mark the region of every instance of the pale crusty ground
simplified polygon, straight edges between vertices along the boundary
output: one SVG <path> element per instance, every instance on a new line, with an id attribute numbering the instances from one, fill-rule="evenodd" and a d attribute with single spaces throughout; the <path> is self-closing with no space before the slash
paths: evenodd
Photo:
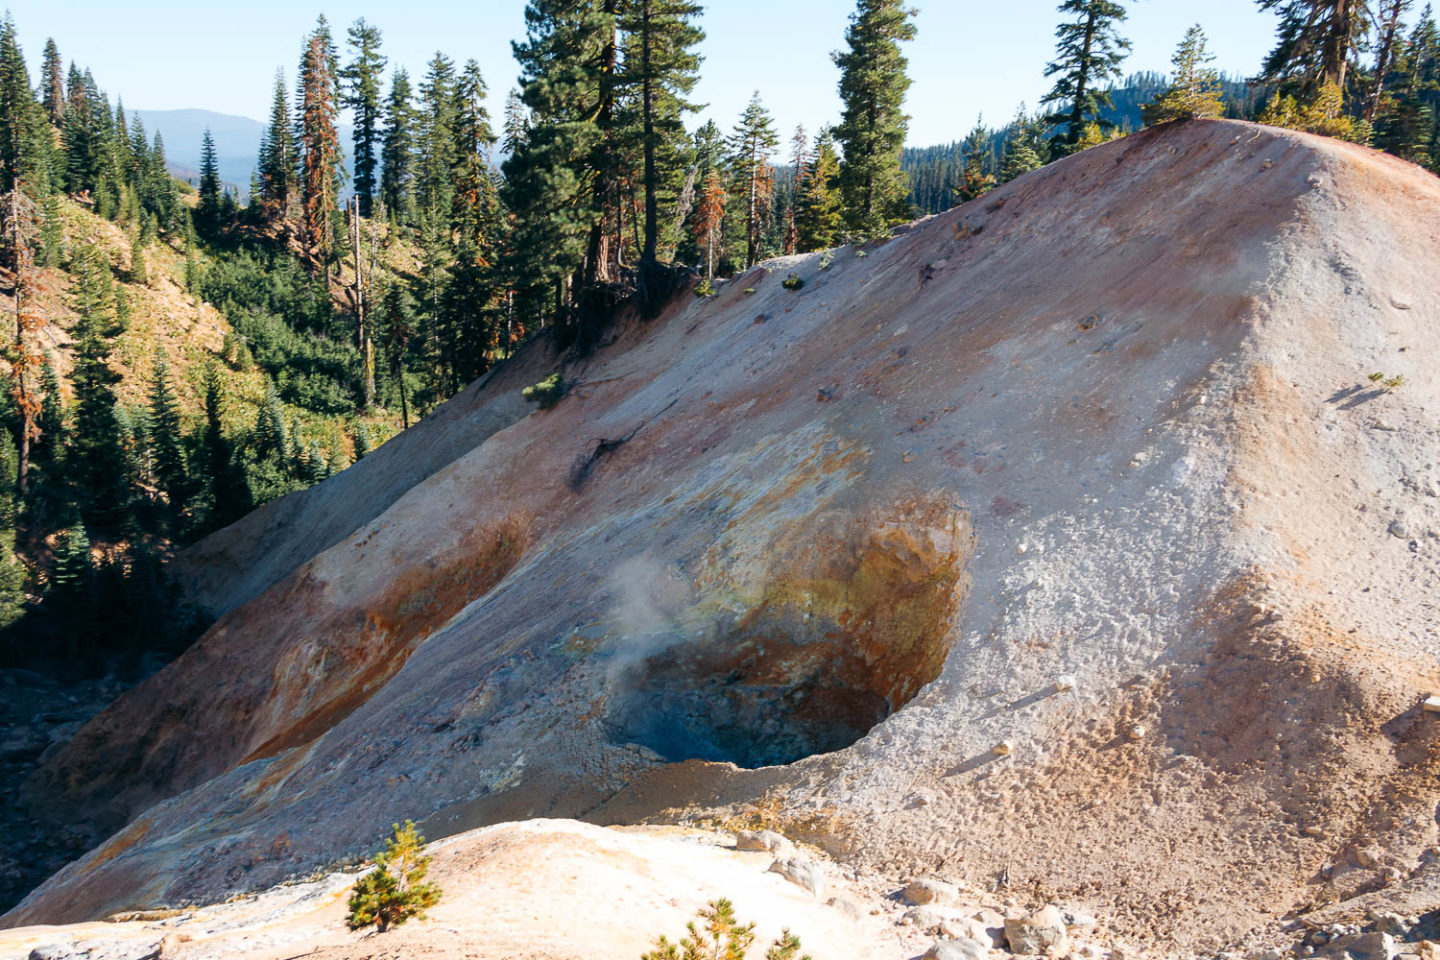
<path id="1" fill-rule="evenodd" d="M 481 829 L 433 844 L 431 878 L 442 887 L 443 899 L 424 919 L 382 934 L 345 930 L 345 901 L 355 873 L 337 873 L 232 902 L 191 908 L 176 917 L 149 921 L 85 923 L 59 927 L 27 927 L 0 932 L 0 960 L 26 957 L 35 947 L 103 941 L 127 943 L 137 957 L 163 946 L 163 960 L 285 960 L 299 956 L 340 960 L 416 957 L 552 960 L 633 960 L 652 947 L 660 933 L 679 940 L 698 909 L 716 898 L 729 898 L 741 922 L 755 922 L 758 954 L 786 928 L 796 933 L 812 956 L 899 960 L 921 953 L 934 939 L 898 922 L 903 912 L 888 883 L 847 879 L 834 864 L 824 864 L 828 883 L 821 899 L 767 870 L 774 858 L 766 853 L 734 851 L 729 835 L 674 828 L 605 829 L 572 821 L 533 821 Z M 828 903 L 837 896 L 860 908 L 844 911 Z"/>
<path id="2" fill-rule="evenodd" d="M 553 410 L 520 418 L 514 387 L 543 377 L 552 362 L 538 349 L 507 372 L 504 392 L 475 388 L 455 410 L 408 434 L 412 457 L 375 457 L 311 493 L 218 535 L 197 550 L 196 597 L 229 614 L 185 657 L 96 720 L 29 786 L 37 803 L 127 828 L 29 897 L 5 922 L 81 918 L 128 906 L 253 889 L 365 848 L 395 819 L 425 816 L 432 835 L 537 815 L 621 823 L 698 817 L 762 800 L 788 832 L 817 841 L 854 867 L 893 877 L 932 872 L 985 889 L 1000 879 L 1029 904 L 1058 899 L 1093 911 L 1112 933 L 1165 951 L 1209 949 L 1262 935 L 1280 916 L 1348 898 L 1411 873 L 1437 838 L 1436 722 L 1417 706 L 1439 683 L 1434 595 L 1440 576 L 1440 341 L 1440 180 L 1363 147 L 1218 120 L 1149 131 L 1050 166 L 869 251 L 779 260 L 654 322 L 617 331 L 615 343 L 565 370 L 581 387 Z M 844 578 L 850 558 L 880 551 L 902 567 L 963 566 L 935 640 L 950 646 L 937 680 L 850 749 L 750 772 L 719 764 L 667 765 L 605 724 L 617 664 L 656 638 L 706 637 L 707 624 L 754 610 L 758 593 L 788 578 Z M 637 563 L 679 588 L 635 625 L 615 576 Z M 577 456 L 633 433 L 579 488 L 567 481 Z M 1395 390 L 1372 387 L 1368 374 L 1405 377 Z M 779 287 L 791 270 L 807 280 L 799 294 Z"/>

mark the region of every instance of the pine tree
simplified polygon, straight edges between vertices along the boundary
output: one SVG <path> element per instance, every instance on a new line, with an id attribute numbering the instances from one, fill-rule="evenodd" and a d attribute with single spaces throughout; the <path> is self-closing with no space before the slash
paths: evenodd
<path id="1" fill-rule="evenodd" d="M 1403 39 L 1400 32 L 1402 26 L 1401 19 L 1414 0 L 1378 0 L 1375 23 L 1380 35 L 1377 47 L 1375 68 L 1370 90 L 1367 97 L 1364 117 L 1369 123 L 1375 121 L 1385 95 L 1386 84 L 1399 52 L 1400 43 Z"/>
<path id="2" fill-rule="evenodd" d="M 15 489 L 7 479 L 16 475 L 18 455 L 8 435 L 0 432 L 0 632 L 8 629 L 20 620 L 26 612 L 25 569 L 18 561 L 15 552 L 17 515 Z"/>
<path id="3" fill-rule="evenodd" d="M 525 105 L 518 90 L 512 88 L 507 96 L 504 113 L 502 148 L 506 154 L 512 154 L 520 149 L 528 135 L 528 116 Z"/>
<path id="4" fill-rule="evenodd" d="M 77 523 L 58 533 L 44 598 L 50 607 L 64 611 L 87 608 L 93 600 L 89 595 L 96 571 L 89 537 L 83 524 Z M 79 653 L 77 636 L 69 640 L 71 655 Z"/>
<path id="5" fill-rule="evenodd" d="M 282 217 L 287 214 L 294 192 L 297 163 L 294 133 L 290 119 L 290 104 L 283 72 L 277 69 L 269 123 L 262 140 L 258 164 L 260 200 L 272 216 Z"/>
<path id="6" fill-rule="evenodd" d="M 1440 154 L 1438 149 L 1435 104 L 1440 102 L 1440 31 L 1427 4 L 1399 51 L 1395 65 L 1392 97 L 1386 97 L 1387 103 L 1376 123 L 1374 145 L 1407 160 L 1434 169 Z"/>
<path id="7" fill-rule="evenodd" d="M 999 178 L 1000 183 L 1007 183 L 1044 165 L 1045 139 L 1045 124 L 1043 119 L 1032 118 L 1028 112 L 1026 106 L 1022 104 L 1004 134 L 1003 147 L 1003 156 Z"/>
<path id="8" fill-rule="evenodd" d="M 1207 50 L 1205 33 L 1197 23 L 1188 29 L 1172 60 L 1174 70 L 1171 83 L 1164 93 L 1151 103 L 1143 106 L 1142 111 L 1145 122 L 1150 125 L 1176 120 L 1221 116 L 1223 109 L 1219 74 L 1205 65 L 1215 59 Z"/>
<path id="9" fill-rule="evenodd" d="M 347 926 L 354 930 L 374 925 L 382 933 L 413 918 L 422 918 L 425 910 L 440 900 L 441 892 L 437 885 L 425 880 L 431 858 L 424 854 L 425 838 L 420 835 L 413 822 L 407 820 L 403 827 L 398 824 L 393 825 L 393 838 L 386 842 L 386 848 L 374 856 L 375 869 L 363 875 L 355 884 L 348 902 Z"/>
<path id="10" fill-rule="evenodd" d="M 57 45 L 53 39 L 48 39 L 44 49 L 42 65 L 42 104 L 52 125 L 59 127 L 63 122 L 65 110 L 64 69 Z"/>
<path id="11" fill-rule="evenodd" d="M 373 445 L 368 425 L 363 420 L 356 423 L 353 436 L 354 461 L 358 462 L 371 452 Z"/>
<path id="12" fill-rule="evenodd" d="M 0 194 L 15 189 L 17 182 L 34 181 L 40 155 L 40 126 L 46 126 L 41 110 L 31 91 L 28 70 L 23 54 L 19 46 L 14 24 L 7 13 L 0 21 Z"/>
<path id="13" fill-rule="evenodd" d="M 908 183 L 899 161 L 909 123 L 902 109 L 910 82 L 899 44 L 915 38 L 914 11 L 904 8 L 902 0 L 859 0 L 846 33 L 847 50 L 834 54 L 834 61 L 841 71 L 839 89 L 843 107 L 842 120 L 835 133 L 843 150 L 840 183 L 846 209 L 846 221 L 852 232 L 862 237 L 887 236 L 890 226 L 909 218 Z"/>
<path id="14" fill-rule="evenodd" d="M 530 113 L 530 130 L 522 146 L 505 162 L 505 205 L 515 216 L 509 267 L 526 312 L 551 315 L 559 324 L 562 344 L 591 336 L 591 322 L 603 315 L 607 286 L 617 279 L 621 255 L 617 238 L 620 209 L 617 163 L 617 0 L 531 0 L 526 9 L 527 37 L 512 48 L 522 69 L 521 96 Z"/>
<path id="15" fill-rule="evenodd" d="M 448 225 L 454 200 L 456 74 L 451 60 L 438 51 L 430 61 L 425 79 L 420 86 L 420 126 L 416 152 L 416 178 L 415 189 L 417 213 L 420 217 Z"/>
<path id="16" fill-rule="evenodd" d="M 1294 95 L 1303 104 L 1314 104 L 1327 88 L 1340 92 L 1342 100 L 1347 90 L 1347 74 L 1353 54 L 1368 32 L 1369 21 L 1363 0 L 1257 0 L 1261 10 L 1278 11 L 1280 18 L 1276 45 L 1264 61 L 1259 79 L 1280 84 L 1282 93 Z M 1330 116 L 1338 116 L 1341 107 L 1337 106 Z"/>
<path id="17" fill-rule="evenodd" d="M 455 88 L 453 110 L 453 157 L 454 223 L 459 236 L 475 247 L 474 253 L 487 265 L 492 259 L 490 248 L 495 238 L 490 234 L 498 228 L 499 210 L 489 159 L 495 139 L 485 104 L 486 88 L 478 63 L 472 59 L 465 64 Z"/>
<path id="18" fill-rule="evenodd" d="M 620 88 L 636 98 L 640 117 L 640 142 L 643 155 L 644 239 L 641 254 L 642 267 L 656 263 L 659 238 L 659 202 L 676 166 L 675 156 L 687 140 L 681 117 L 695 107 L 684 99 L 696 84 L 701 57 L 693 50 L 704 38 L 704 33 L 693 21 L 702 13 L 699 4 L 683 0 L 632 0 L 619 21 L 624 38 Z"/>
<path id="19" fill-rule="evenodd" d="M 958 205 L 976 199 L 995 187 L 996 179 L 987 169 L 991 157 L 989 132 L 978 121 L 976 126 L 966 138 L 962 147 L 963 164 L 960 180 L 952 192 L 954 203 Z"/>
<path id="20" fill-rule="evenodd" d="M 323 16 L 307 40 L 300 70 L 301 98 L 296 138 L 300 154 L 300 186 L 305 236 L 317 267 L 329 264 L 334 250 L 333 221 L 338 209 L 340 150 L 336 120 L 337 113 L 334 69 L 335 54 Z"/>
<path id="21" fill-rule="evenodd" d="M 745 267 L 750 267 L 759 261 L 763 220 L 768 213 L 773 187 L 769 160 L 779 143 L 772 118 L 756 91 L 728 141 L 731 152 L 730 161 L 736 177 L 737 191 L 745 200 L 744 222 L 746 250 Z"/>
<path id="22" fill-rule="evenodd" d="M 221 186 L 216 149 L 211 131 L 207 128 L 203 134 L 198 192 L 198 205 L 196 211 L 196 223 L 202 233 L 213 235 L 220 225 Z"/>
<path id="23" fill-rule="evenodd" d="M 412 102 L 412 91 L 408 73 L 401 67 L 395 71 L 385 106 L 385 122 L 382 147 L 382 166 L 380 194 L 388 214 L 399 223 L 409 222 L 412 212 L 412 188 L 415 114 Z"/>
<path id="24" fill-rule="evenodd" d="M 840 243 L 844 229 L 844 210 L 839 188 L 840 165 L 831 132 L 828 128 L 821 131 L 814 146 L 814 158 L 805 185 L 805 190 L 798 201 L 796 229 L 798 249 L 803 252 L 832 248 Z"/>
<path id="25" fill-rule="evenodd" d="M 127 478 L 117 472 L 116 465 L 124 462 L 120 422 L 116 415 L 117 402 L 113 389 L 121 377 L 110 364 L 110 354 L 120 329 L 114 286 L 107 257 L 101 249 L 87 245 L 77 252 L 76 280 L 72 293 L 72 307 L 77 317 L 72 328 L 74 359 L 72 378 L 76 401 L 73 441 L 73 471 L 87 524 L 112 531 L 121 522 L 128 499 Z"/>
<path id="26" fill-rule="evenodd" d="M 1114 0 L 1064 0 L 1057 9 L 1074 17 L 1056 27 L 1057 57 L 1046 67 L 1045 76 L 1057 76 L 1056 83 L 1040 102 L 1056 105 L 1057 109 L 1045 118 L 1053 125 L 1065 124 L 1067 130 L 1054 142 L 1061 153 L 1073 152 L 1079 145 L 1087 125 L 1094 124 L 1106 130 L 1112 124 L 1101 115 L 1101 109 L 1111 105 L 1110 93 L 1101 85 L 1120 76 L 1120 66 L 1131 48 L 1130 42 L 1118 34 L 1118 25 L 1128 17 L 1124 5 Z"/>
<path id="27" fill-rule="evenodd" d="M 154 358 L 149 413 L 149 435 L 154 474 L 159 487 L 165 494 L 172 510 L 177 510 L 186 499 L 187 475 L 186 462 L 181 441 L 182 431 L 180 407 L 169 381 L 169 367 L 163 347 L 158 347 Z"/>
<path id="28" fill-rule="evenodd" d="M 377 192 L 376 149 L 380 142 L 381 104 L 381 80 L 387 60 L 380 53 L 381 31 L 361 17 L 348 29 L 348 43 L 352 50 L 352 58 L 341 74 L 346 88 L 342 104 L 352 110 L 354 123 L 353 152 L 354 188 L 360 203 L 361 216 L 372 217 L 373 202 Z"/>
<path id="29" fill-rule="evenodd" d="M 712 167 L 705 180 L 695 222 L 697 240 L 705 259 L 705 279 L 713 279 L 720 250 L 727 198 L 725 186 L 718 167 Z"/>

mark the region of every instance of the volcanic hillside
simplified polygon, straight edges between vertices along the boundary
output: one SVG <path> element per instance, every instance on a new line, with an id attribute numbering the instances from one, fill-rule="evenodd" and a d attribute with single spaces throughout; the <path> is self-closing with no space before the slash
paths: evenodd
<path id="1" fill-rule="evenodd" d="M 1235 122 L 1199 121 L 1147 131 L 1058 162 L 873 247 L 771 261 L 700 299 L 687 296 L 653 323 L 622 322 L 589 358 L 556 358 L 541 341 L 343 475 L 261 510 L 192 549 L 180 565 L 192 596 L 221 619 L 188 653 L 91 723 L 26 785 L 30 800 L 62 821 L 99 823 L 116 834 L 11 911 L 7 924 L 54 922 L 256 888 L 369 849 L 397 818 L 421 819 L 431 838 L 513 818 L 572 815 L 604 824 L 718 814 L 761 800 L 775 823 L 862 869 L 941 877 L 1084 905 L 1115 929 L 1185 945 L 1227 941 L 1272 917 L 1406 879 L 1437 836 L 1437 722 L 1420 704 L 1437 687 L 1440 357 L 1440 180 L 1364 147 Z M 536 410 L 519 392 L 558 368 L 572 387 L 552 409 Z"/>

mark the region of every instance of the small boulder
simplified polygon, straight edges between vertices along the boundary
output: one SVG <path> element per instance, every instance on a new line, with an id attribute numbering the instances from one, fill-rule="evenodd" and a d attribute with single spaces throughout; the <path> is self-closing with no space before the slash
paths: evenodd
<path id="1" fill-rule="evenodd" d="M 736 850 L 743 851 L 769 852 L 779 857 L 786 857 L 794 853 L 794 844 L 783 835 L 771 830 L 760 830 L 758 831 L 739 831 L 736 836 Z"/>
<path id="2" fill-rule="evenodd" d="M 942 935 L 954 939 L 966 939 L 973 940 L 987 946 L 997 946 L 992 937 L 990 930 L 976 918 L 947 918 L 940 924 L 939 928 Z"/>
<path id="3" fill-rule="evenodd" d="M 944 928 L 947 923 L 955 922 L 956 918 L 952 911 L 932 905 L 923 905 L 910 908 L 902 916 L 902 922 L 927 934 L 945 933 Z"/>
<path id="4" fill-rule="evenodd" d="M 1338 937 L 1330 941 L 1318 955 L 1343 960 L 1348 957 L 1352 960 L 1394 960 L 1397 953 L 1394 937 L 1386 933 L 1376 931 L 1365 933 L 1356 933 Z"/>
<path id="5" fill-rule="evenodd" d="M 1004 927 L 1006 940 L 1013 954 L 1059 956 L 1068 951 L 1069 937 L 1063 913 L 1052 905 L 1045 907 L 1030 917 L 1020 918 L 1007 918 Z"/>
<path id="6" fill-rule="evenodd" d="M 769 872 L 777 873 L 791 882 L 807 890 L 817 897 L 822 897 L 825 885 L 824 878 L 813 862 L 795 858 L 774 861 L 769 868 Z"/>
<path id="7" fill-rule="evenodd" d="M 986 960 L 990 951 L 981 943 L 967 939 L 957 939 L 955 940 L 938 940 L 923 956 L 923 960 Z"/>
<path id="8" fill-rule="evenodd" d="M 953 905 L 959 901 L 959 892 L 955 886 L 935 879 L 925 878 L 910 881 L 903 890 L 901 895 L 906 903 L 914 905 L 936 904 L 941 905 Z"/>

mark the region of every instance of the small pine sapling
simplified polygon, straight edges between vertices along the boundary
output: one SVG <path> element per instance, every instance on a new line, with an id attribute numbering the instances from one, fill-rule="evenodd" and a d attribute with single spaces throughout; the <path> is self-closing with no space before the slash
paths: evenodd
<path id="1" fill-rule="evenodd" d="M 790 273 L 782 283 L 782 285 L 786 290 L 797 291 L 804 287 L 804 280 L 797 273 Z"/>
<path id="2" fill-rule="evenodd" d="M 732 901 L 723 898 L 711 902 L 698 911 L 697 920 L 687 923 L 688 935 L 677 942 L 671 941 L 663 935 L 658 938 L 655 948 L 641 956 L 641 960 L 744 960 L 755 937 L 755 923 L 741 925 L 735 917 Z M 801 940 L 786 927 L 765 953 L 765 960 L 810 960 L 809 956 L 801 956 Z"/>
<path id="3" fill-rule="evenodd" d="M 536 403 L 543 410 L 551 407 L 564 397 L 568 390 L 569 386 L 560 373 L 556 372 L 537 383 L 522 390 L 523 399 Z"/>
<path id="4" fill-rule="evenodd" d="M 411 820 L 407 820 L 404 825 L 393 824 L 393 838 L 386 841 L 386 848 L 374 856 L 375 869 L 361 877 L 353 887 L 348 903 L 347 925 L 352 931 L 373 925 L 382 933 L 413 918 L 424 918 L 424 910 L 440 901 L 441 891 L 437 885 L 425 880 L 431 858 L 423 854 L 424 840 Z"/>

